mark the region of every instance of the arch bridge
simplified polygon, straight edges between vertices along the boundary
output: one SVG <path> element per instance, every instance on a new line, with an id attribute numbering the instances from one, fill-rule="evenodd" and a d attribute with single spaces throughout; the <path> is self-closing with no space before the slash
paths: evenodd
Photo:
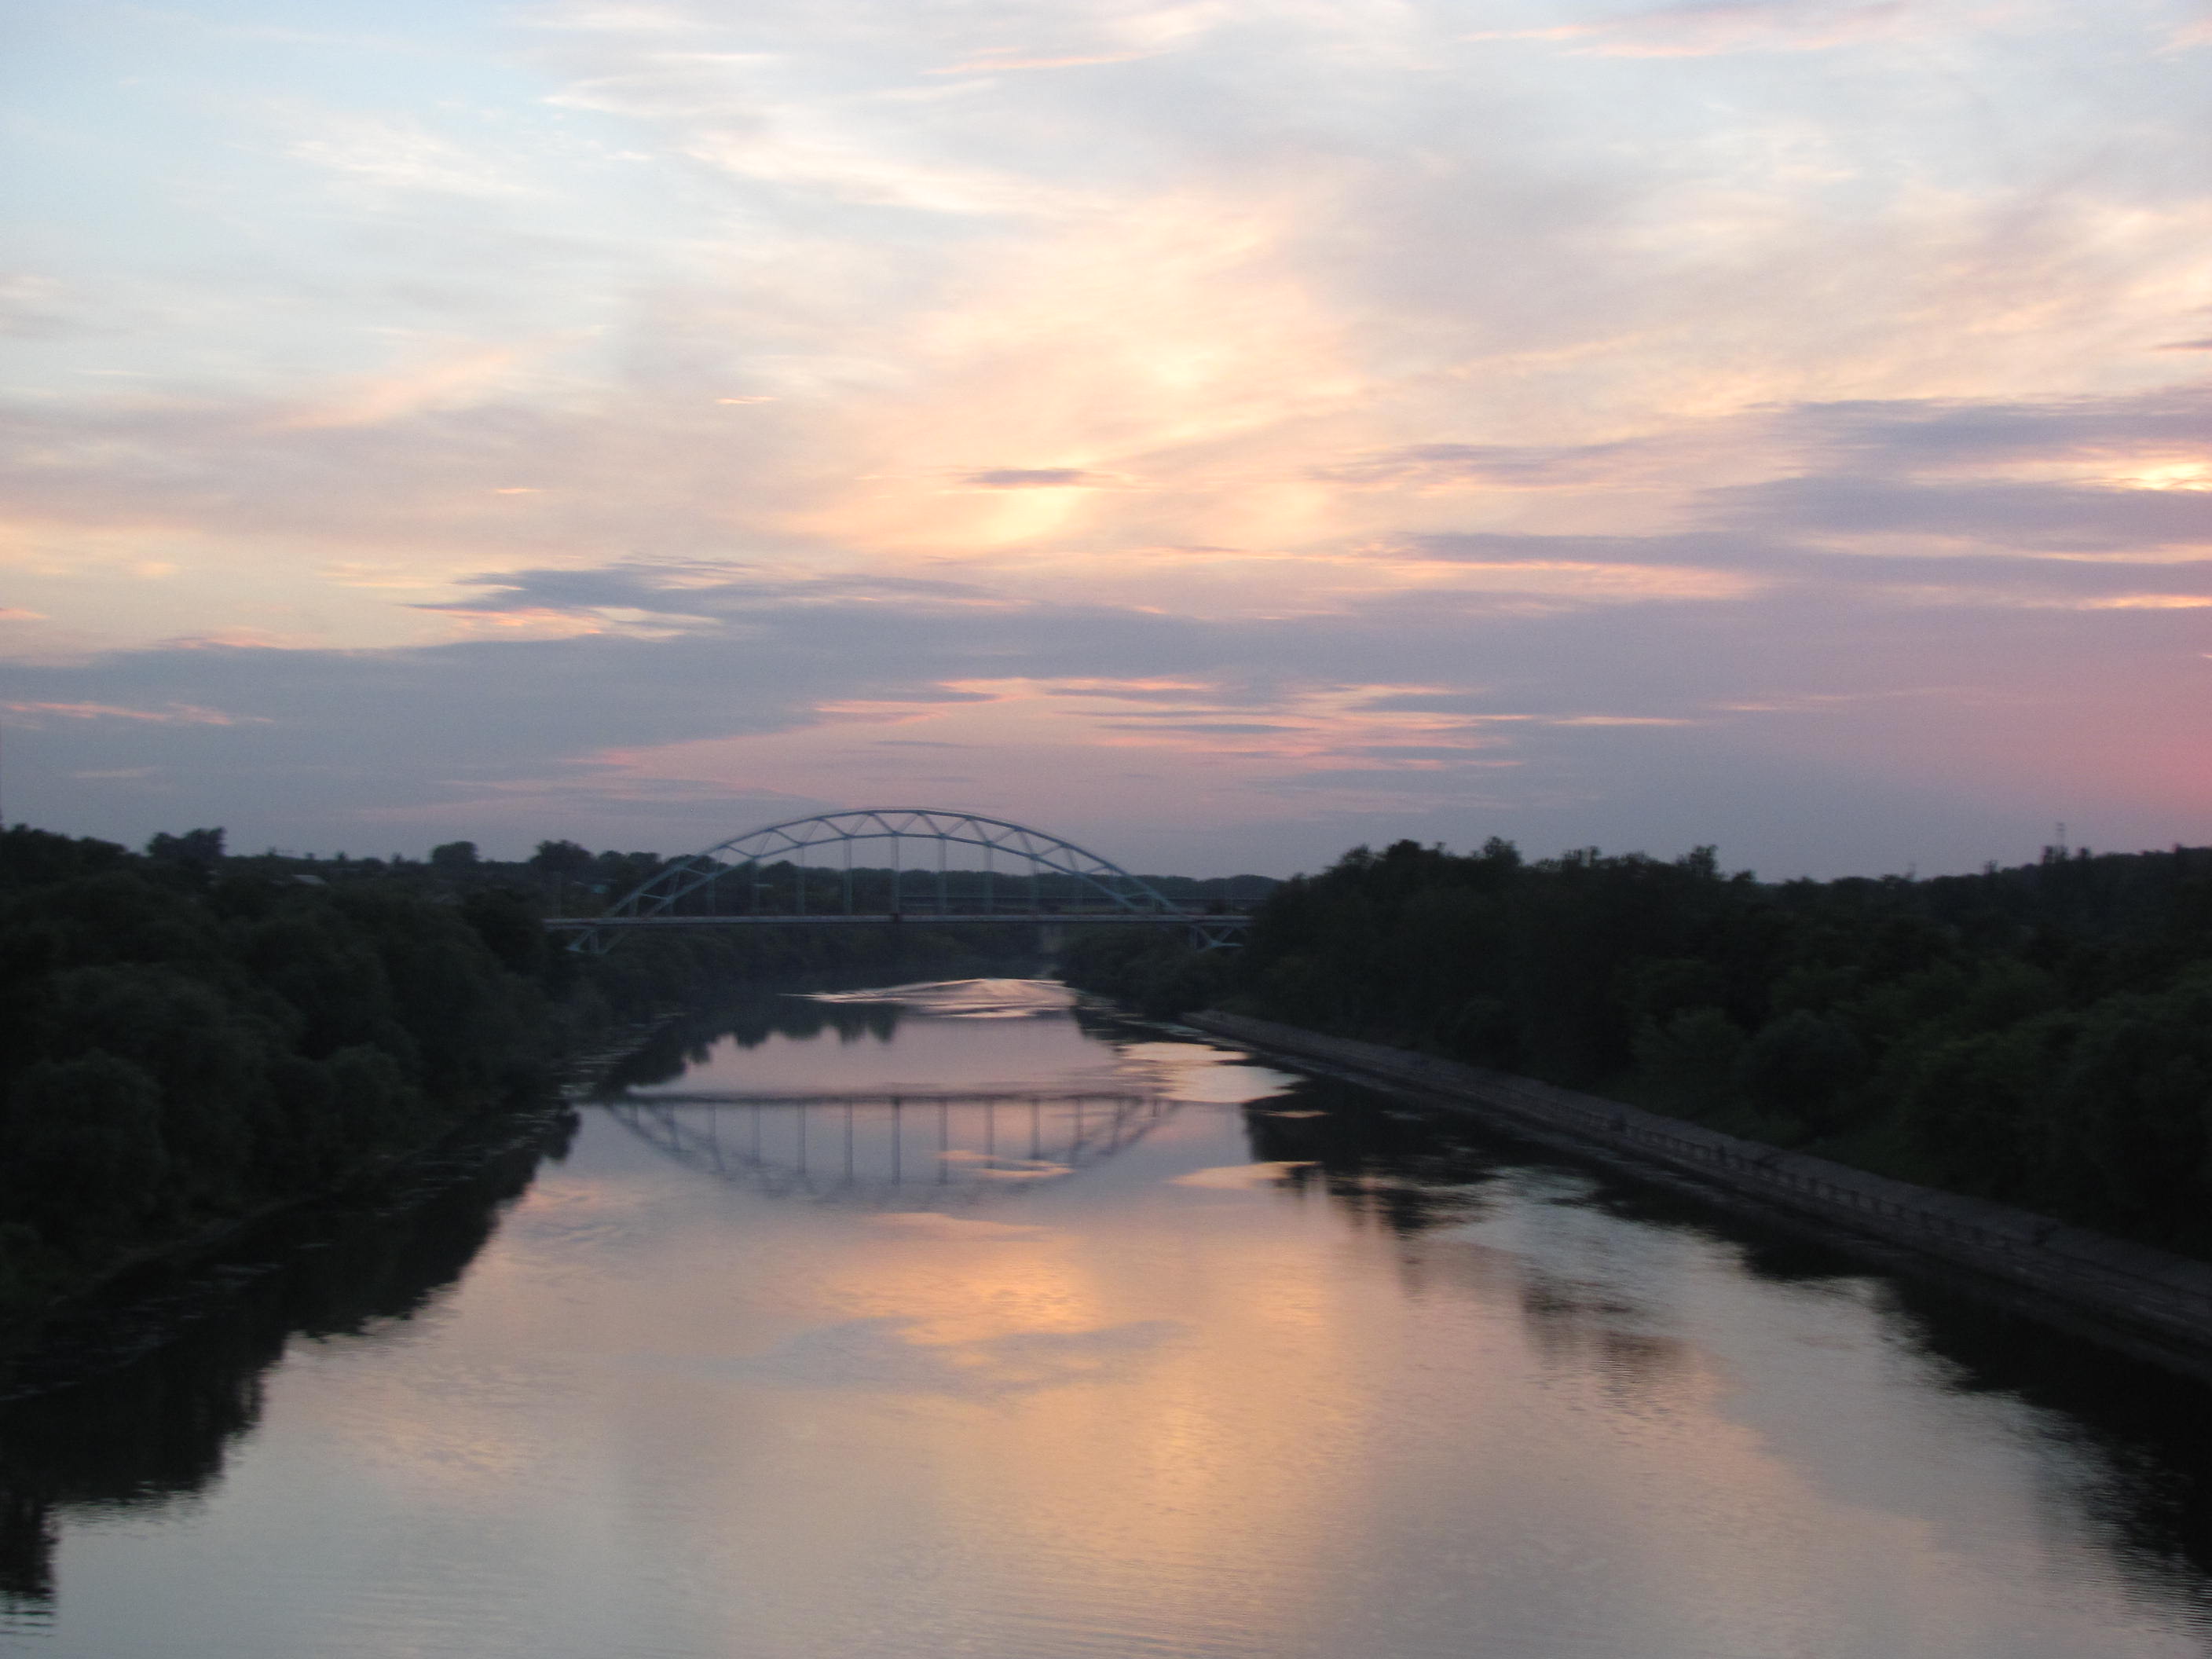
<path id="1" fill-rule="evenodd" d="M 1034 828 L 977 814 L 930 808 L 873 808 L 817 814 L 752 829 L 669 864 L 595 916 L 548 918 L 548 928 L 573 933 L 571 950 L 603 953 L 623 932 L 644 928 L 882 925 L 925 918 L 931 927 L 988 925 L 1183 927 L 1199 950 L 1240 944 L 1250 918 L 1238 913 L 1195 910 L 1173 903 L 1144 878 L 1076 844 Z M 854 848 L 887 842 L 889 867 L 855 866 Z M 912 868 L 904 857 L 910 844 L 924 850 Z M 963 863 L 950 863 L 956 848 Z"/>

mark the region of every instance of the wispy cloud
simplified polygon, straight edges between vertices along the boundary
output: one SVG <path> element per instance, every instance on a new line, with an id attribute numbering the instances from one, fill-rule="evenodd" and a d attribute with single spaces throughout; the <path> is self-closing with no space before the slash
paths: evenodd
<path id="1" fill-rule="evenodd" d="M 2203 263 L 2212 206 L 2187 169 L 2200 27 L 2180 13 L 1863 3 L 1544 6 L 1482 20 L 1441 0 L 1322 7 L 1093 0 L 973 7 L 579 2 L 422 33 L 347 3 L 307 32 L 48 30 L 100 103 L 48 108 L 45 221 L 0 301 L 15 358 L 0 461 L 0 555 L 9 606 L 11 799 L 140 840 L 154 766 L 169 811 L 291 845 L 343 843 L 362 823 L 483 839 L 558 822 L 672 842 L 744 810 L 940 786 L 1109 842 L 1290 866 L 1381 834 L 1702 841 L 1729 814 L 1785 847 L 1921 832 L 1957 848 L 2086 795 L 2165 841 L 2212 806 L 2197 764 L 2212 468 Z M 153 68 L 220 37 L 190 104 Z M 356 33 L 435 50 L 337 52 Z"/>
<path id="2" fill-rule="evenodd" d="M 997 468 L 966 474 L 960 482 L 971 486 L 993 489 L 1091 489 L 1115 487 L 1121 481 L 1111 476 L 1077 468 Z"/>
<path id="3" fill-rule="evenodd" d="M 234 715 L 217 710 L 183 704 L 172 704 L 158 708 L 140 708 L 93 702 L 0 702 L 0 708 L 14 714 L 72 720 L 123 720 L 157 725 L 230 726 L 243 724 L 270 724 L 267 716 Z"/>
<path id="4" fill-rule="evenodd" d="M 925 71 L 933 75 L 973 75 L 1105 65 L 1133 62 L 1158 54 L 1152 51 L 1139 51 L 1065 56 L 1021 56 L 1017 49 L 1008 49 L 1005 56 L 985 52 L 967 62 Z"/>
<path id="5" fill-rule="evenodd" d="M 1589 55 L 1632 58 L 1692 58 L 1747 52 L 1822 51 L 1899 35 L 1911 21 L 1909 8 L 1903 3 L 1824 4 L 1819 0 L 1721 0 L 1717 3 L 1664 7 L 1606 20 L 1522 30 L 1483 32 L 1464 37 L 1474 41 L 1523 40 L 1557 42 Z"/>
<path id="6" fill-rule="evenodd" d="M 486 156 L 436 132 L 419 121 L 384 114 L 330 114 L 316 118 L 314 132 L 293 140 L 289 153 L 296 159 L 330 171 L 359 185 L 385 191 L 429 191 L 472 198 L 526 195 L 531 186 Z"/>

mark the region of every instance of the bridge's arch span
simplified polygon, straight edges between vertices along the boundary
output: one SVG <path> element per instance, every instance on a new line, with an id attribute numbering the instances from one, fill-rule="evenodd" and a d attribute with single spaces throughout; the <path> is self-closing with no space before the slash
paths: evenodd
<path id="1" fill-rule="evenodd" d="M 981 850 L 987 910 L 997 902 L 989 882 L 1002 858 L 1010 878 L 1040 871 L 1073 879 L 1084 892 L 1118 913 L 1143 912 L 1178 915 L 1183 912 L 1140 878 L 1094 853 L 1040 830 L 976 814 L 927 808 L 877 808 L 824 813 L 771 823 L 730 837 L 686 858 L 678 859 L 608 908 L 606 917 L 645 918 L 672 915 L 683 901 L 738 871 L 784 859 L 805 865 L 813 848 L 828 848 L 841 861 L 845 879 L 839 895 L 845 910 L 851 911 L 853 849 L 860 843 L 888 842 L 896 875 L 892 907 L 901 908 L 909 892 L 908 874 L 921 876 L 918 908 L 927 908 L 932 896 L 944 911 L 947 849 L 957 847 Z M 908 842 L 934 847 L 934 886 L 927 861 L 910 872 L 902 863 L 902 848 Z M 803 911 L 807 889 L 803 883 L 796 890 Z M 1035 910 L 1034 890 L 1024 908 Z"/>

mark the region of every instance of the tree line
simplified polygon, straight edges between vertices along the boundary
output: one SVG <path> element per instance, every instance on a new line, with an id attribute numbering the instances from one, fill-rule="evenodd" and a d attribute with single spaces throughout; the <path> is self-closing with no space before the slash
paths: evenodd
<path id="1" fill-rule="evenodd" d="M 334 1184 L 438 1139 L 467 1119 L 542 1091 L 562 1062 L 623 1027 L 725 987 L 766 979 L 974 967 L 976 945 L 914 928 L 676 933 L 630 939 L 605 957 L 582 956 L 549 940 L 540 919 L 576 880 L 568 842 L 542 842 L 538 860 L 497 866 L 459 842 L 424 860 L 228 857 L 220 829 L 155 836 L 143 851 L 17 826 L 0 834 L 0 995 L 11 1012 L 10 1041 L 0 1048 L 0 1315 L 36 1310 L 136 1261 Z M 659 866 L 651 854 L 584 854 L 584 872 L 629 886 Z"/>
<path id="2" fill-rule="evenodd" d="M 1325 872 L 1285 884 L 1261 907 L 1244 951 L 1200 954 L 1157 940 L 1098 935 L 1080 940 L 1066 964 L 1071 980 L 1165 1015 L 1211 1004 L 1316 1030 L 1422 1050 L 1630 1101 L 1729 1132 L 2201 1255 L 2212 1253 L 2212 848 L 2103 856 L 2053 847 L 2035 864 L 1950 878 L 1771 882 L 1722 872 L 1712 848 L 1672 860 L 1583 850 L 1533 862 L 1496 838 L 1469 854 L 1403 841 L 1380 852 L 1357 848 Z"/>

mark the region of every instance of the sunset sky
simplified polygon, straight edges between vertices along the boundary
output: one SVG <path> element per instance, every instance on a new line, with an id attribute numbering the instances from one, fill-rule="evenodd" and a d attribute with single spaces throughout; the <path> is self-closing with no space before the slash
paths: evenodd
<path id="1" fill-rule="evenodd" d="M 0 805 L 9 820 L 137 842 L 155 830 L 225 824 L 233 848 L 410 854 L 463 836 L 509 856 L 548 836 L 673 853 L 825 806 L 943 805 L 1034 823 L 1134 866 L 1199 875 L 1317 868 L 1357 841 L 1680 852 L 1703 842 L 1765 876 L 1954 870 L 2030 859 L 2053 834 L 2114 850 L 2212 837 L 2212 9 L 2177 0 L 1755 0 L 1673 6 L 1602 0 L 655 0 L 499 4 L 477 0 L 15 0 L 3 54 L 9 208 Z"/>

